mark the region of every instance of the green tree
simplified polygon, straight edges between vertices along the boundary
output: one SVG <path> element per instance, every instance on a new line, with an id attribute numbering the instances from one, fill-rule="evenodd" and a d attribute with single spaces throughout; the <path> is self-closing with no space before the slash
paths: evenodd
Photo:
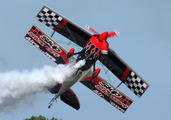
<path id="1" fill-rule="evenodd" d="M 39 115 L 39 117 L 33 116 L 30 118 L 23 119 L 26 120 L 58 120 L 58 119 L 53 117 L 52 119 L 47 119 L 49 118 L 46 119 L 46 117 Z M 61 118 L 60 120 L 62 120 Z"/>

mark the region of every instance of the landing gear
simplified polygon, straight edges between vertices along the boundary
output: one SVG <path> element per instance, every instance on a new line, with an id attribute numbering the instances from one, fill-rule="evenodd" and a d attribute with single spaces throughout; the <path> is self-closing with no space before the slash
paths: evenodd
<path id="1" fill-rule="evenodd" d="M 69 59 L 71 56 L 83 53 L 85 52 L 85 49 L 82 50 L 82 51 L 75 53 L 74 54 L 75 49 L 73 48 L 72 48 L 68 51 L 67 56 L 65 60 Z"/>
<path id="2" fill-rule="evenodd" d="M 50 108 L 52 106 L 50 105 L 47 107 Z"/>
<path id="3" fill-rule="evenodd" d="M 101 70 L 100 68 L 95 69 L 95 62 L 97 61 L 94 61 L 93 70 L 93 74 L 91 78 L 92 81 L 95 77 L 97 77 Z"/>
<path id="4" fill-rule="evenodd" d="M 55 94 L 55 95 L 51 100 L 49 103 L 48 108 L 51 108 L 52 105 L 55 100 L 56 100 L 56 103 L 57 101 L 56 98 L 57 100 L 57 94 Z"/>
<path id="5" fill-rule="evenodd" d="M 100 72 L 101 69 L 99 68 L 94 71 L 92 76 L 91 79 L 92 80 L 96 77 L 97 77 Z"/>
<path id="6" fill-rule="evenodd" d="M 65 60 L 69 59 L 74 53 L 75 49 L 73 48 L 69 50 L 67 54 L 67 56 Z"/>

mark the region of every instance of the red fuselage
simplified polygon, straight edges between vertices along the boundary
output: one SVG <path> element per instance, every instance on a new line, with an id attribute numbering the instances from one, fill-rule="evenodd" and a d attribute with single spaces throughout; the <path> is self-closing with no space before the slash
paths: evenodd
<path id="1" fill-rule="evenodd" d="M 84 53 L 83 51 L 82 53 L 78 55 L 77 60 L 77 61 L 81 60 L 86 59 L 86 61 L 85 65 L 80 68 L 81 70 L 85 70 L 89 69 L 102 54 L 107 54 L 108 52 L 108 47 L 109 45 L 106 40 L 102 40 L 102 41 L 99 40 L 99 36 L 97 35 L 93 35 L 90 39 L 86 44 L 84 48 L 83 49 Z"/>

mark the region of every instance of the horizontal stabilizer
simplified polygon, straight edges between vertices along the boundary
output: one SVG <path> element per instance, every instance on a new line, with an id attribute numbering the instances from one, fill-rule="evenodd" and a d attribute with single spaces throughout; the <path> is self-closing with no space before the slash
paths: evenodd
<path id="1" fill-rule="evenodd" d="M 70 89 L 67 90 L 67 91 L 63 93 L 60 97 L 62 101 L 69 105 L 77 110 L 80 108 L 80 104 L 78 99 L 74 92 Z"/>

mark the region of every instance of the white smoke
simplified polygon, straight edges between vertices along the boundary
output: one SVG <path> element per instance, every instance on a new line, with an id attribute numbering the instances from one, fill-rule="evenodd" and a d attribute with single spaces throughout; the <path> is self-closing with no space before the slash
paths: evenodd
<path id="1" fill-rule="evenodd" d="M 40 93 L 45 91 L 46 87 L 44 86 L 49 86 L 54 85 L 58 82 L 62 83 L 65 79 L 67 77 L 68 77 L 77 71 L 77 69 L 84 65 L 85 63 L 85 61 L 83 60 L 81 61 L 80 61 L 73 66 L 71 65 L 58 65 L 57 67 L 47 66 L 42 67 L 44 68 L 38 69 L 34 69 L 30 71 L 25 70 L 23 71 L 14 70 L 9 72 L 1 73 L 0 74 L 0 112 L 6 112 L 10 110 L 11 108 L 13 109 L 18 107 L 19 105 L 19 103 L 26 103 L 29 101 L 34 101 L 34 96 L 36 93 Z"/>

